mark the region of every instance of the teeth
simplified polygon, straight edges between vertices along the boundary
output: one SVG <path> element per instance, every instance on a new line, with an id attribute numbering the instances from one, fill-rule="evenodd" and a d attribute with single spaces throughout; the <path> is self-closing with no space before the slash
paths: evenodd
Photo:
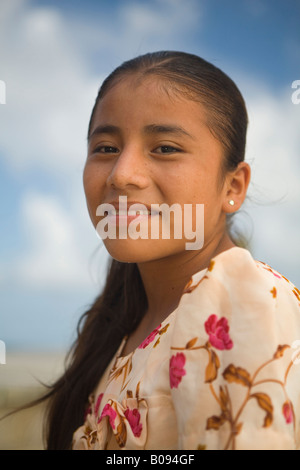
<path id="1" fill-rule="evenodd" d="M 119 210 L 121 211 L 116 210 L 115 213 L 115 215 L 124 216 L 132 216 L 147 215 L 151 215 L 151 212 L 147 210 L 146 211 L 144 210 L 138 211 L 140 210 L 134 211 L 130 211 L 129 209 L 128 213 L 126 210 Z M 105 215 L 114 215 L 114 213 L 112 212 L 105 211 Z M 152 211 L 152 215 L 157 213 Z"/>
<path id="2" fill-rule="evenodd" d="M 121 211 L 116 210 L 116 215 L 127 216 L 127 210 L 119 210 Z"/>
<path id="3" fill-rule="evenodd" d="M 144 211 L 146 210 L 142 210 L 140 211 L 128 211 L 128 215 L 134 215 L 132 216 L 139 215 L 149 215 L 149 211 L 148 210 Z"/>

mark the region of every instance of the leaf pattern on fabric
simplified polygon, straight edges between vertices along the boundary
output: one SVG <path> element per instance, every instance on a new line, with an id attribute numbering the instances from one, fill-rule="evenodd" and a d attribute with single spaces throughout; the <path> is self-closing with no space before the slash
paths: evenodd
<path id="1" fill-rule="evenodd" d="M 277 290 L 275 286 L 270 291 L 271 295 L 272 293 L 273 298 L 276 298 L 277 296 Z"/>
<path id="2" fill-rule="evenodd" d="M 208 276 L 204 275 L 196 284 L 193 284 L 193 279 L 191 278 L 186 285 L 183 291 L 183 294 L 189 294 L 195 290 L 204 279 L 208 279 Z"/>
<path id="3" fill-rule="evenodd" d="M 200 444 L 197 446 L 197 450 L 206 450 L 207 446 L 204 444 Z"/>
<path id="4" fill-rule="evenodd" d="M 208 418 L 206 424 L 206 430 L 218 430 L 227 422 L 230 427 L 230 432 L 225 449 L 231 448 L 235 450 L 235 441 L 236 437 L 241 431 L 243 427 L 243 422 L 239 420 L 244 408 L 251 399 L 255 399 L 259 407 L 265 412 L 265 416 L 262 427 L 266 428 L 271 426 L 273 422 L 273 414 L 274 408 L 270 396 L 263 392 L 252 392 L 253 387 L 270 382 L 278 383 L 282 388 L 285 395 L 287 397 L 285 387 L 288 375 L 293 364 L 292 360 L 289 364 L 284 377 L 284 381 L 273 380 L 272 378 L 256 381 L 258 374 L 268 365 L 274 361 L 283 358 L 285 351 L 291 347 L 286 344 L 278 346 L 272 358 L 260 366 L 252 376 L 247 370 L 241 367 L 237 367 L 231 363 L 224 370 L 222 374 L 224 380 L 230 384 L 234 383 L 242 386 L 247 389 L 246 395 L 243 403 L 235 416 L 233 416 L 231 401 L 228 386 L 224 387 L 220 386 L 218 396 L 213 386 L 213 382 L 217 379 L 220 362 L 219 358 L 213 347 L 220 350 L 233 349 L 233 343 L 229 335 L 229 327 L 227 319 L 224 318 L 218 319 L 216 315 L 212 314 L 208 318 L 204 324 L 205 331 L 209 336 L 209 341 L 202 346 L 196 346 L 198 340 L 197 336 L 190 339 L 183 348 L 177 347 L 171 347 L 172 350 L 188 351 L 204 349 L 208 352 L 209 360 L 205 372 L 205 383 L 209 384 L 210 390 L 213 396 L 219 404 L 221 411 L 220 415 L 213 415 Z M 182 368 L 186 362 L 186 356 L 182 353 L 177 353 L 176 357 L 173 355 L 170 361 L 170 380 L 171 388 L 177 388 L 186 374 L 186 370 Z M 292 423 L 294 419 L 293 403 L 287 398 L 282 407 L 282 412 L 287 424 Z"/>
<path id="5" fill-rule="evenodd" d="M 108 384 L 113 381 L 117 379 L 121 376 L 123 375 L 122 385 L 121 388 L 121 392 L 126 386 L 126 381 L 132 369 L 132 359 L 133 353 L 131 353 L 126 360 L 123 365 L 117 366 L 117 357 L 113 367 L 110 372 L 110 374 L 108 380 Z"/>
<path id="6" fill-rule="evenodd" d="M 283 357 L 284 353 L 286 350 L 286 349 L 290 348 L 290 346 L 285 344 L 286 345 L 279 345 L 275 353 L 274 354 L 273 358 L 275 359 L 279 359 L 279 358 Z"/>
<path id="7" fill-rule="evenodd" d="M 145 399 L 140 398 L 140 382 L 138 382 L 134 394 L 132 390 L 126 390 L 126 398 L 120 403 L 113 399 L 108 399 L 99 417 L 98 415 L 101 402 L 105 394 L 100 394 L 91 409 L 90 413 L 86 419 L 86 423 L 83 427 L 81 439 L 85 449 L 92 449 L 97 441 L 97 436 L 103 434 L 102 429 L 108 426 L 112 430 L 119 448 L 125 448 L 128 436 L 128 429 L 131 429 L 132 434 L 136 439 L 140 438 L 145 427 L 147 412 L 147 404 Z M 140 413 L 140 405 L 143 409 L 143 414 Z M 104 447 L 108 444 L 106 443 Z"/>
<path id="8" fill-rule="evenodd" d="M 209 360 L 205 371 L 205 383 L 210 383 L 214 381 L 217 378 L 218 370 L 220 367 L 220 361 L 218 356 L 213 349 L 212 349 L 208 347 L 204 348 L 207 350 L 209 356 Z"/>
<path id="9" fill-rule="evenodd" d="M 278 272 L 272 268 L 267 264 L 261 261 L 256 261 L 257 266 L 261 266 L 264 269 L 272 273 L 275 277 L 279 279 L 283 279 L 290 285 L 292 293 L 296 296 L 296 298 L 298 301 L 300 307 L 300 291 L 297 287 L 292 284 L 290 280 L 283 275 Z M 275 289 L 275 296 L 277 295 L 277 291 L 275 286 L 271 292 L 273 295 L 274 296 L 273 290 Z"/>
<path id="10" fill-rule="evenodd" d="M 299 302 L 300 302 L 300 290 L 298 288 L 294 287 L 292 291 L 296 297 Z"/>
<path id="11" fill-rule="evenodd" d="M 261 408 L 266 412 L 266 415 L 264 420 L 263 427 L 268 427 L 272 424 L 273 420 L 273 409 L 274 409 L 270 398 L 267 394 L 263 393 L 255 393 L 251 395 L 250 394 L 249 399 L 254 398 L 256 399 L 259 406 Z"/>
<path id="12" fill-rule="evenodd" d="M 247 387 L 251 387 L 251 378 L 249 373 L 245 370 L 239 367 L 235 367 L 232 363 L 224 370 L 223 375 L 224 379 L 230 383 L 237 383 Z"/>
<path id="13" fill-rule="evenodd" d="M 291 361 L 284 376 L 284 381 L 273 380 L 272 378 L 259 381 L 255 380 L 261 370 L 274 361 L 282 358 L 285 351 L 290 346 L 286 345 L 279 345 L 273 356 L 273 358 L 261 365 L 252 376 L 246 370 L 231 364 L 227 367 L 223 373 L 224 379 L 230 383 L 234 382 L 248 388 L 248 390 L 244 401 L 236 416 L 234 418 L 231 414 L 227 420 L 231 426 L 231 432 L 225 450 L 231 445 L 233 450 L 235 447 L 235 437 L 240 432 L 243 423 L 238 421 L 242 412 L 249 401 L 252 398 L 256 399 L 258 406 L 265 411 L 265 416 L 262 427 L 266 428 L 272 425 L 274 408 L 270 397 L 267 393 L 259 392 L 251 393 L 252 388 L 269 382 L 273 382 L 278 384 L 282 387 L 284 395 L 287 396 L 285 388 L 288 375 L 292 365 Z M 292 422 L 292 412 L 293 406 L 291 401 L 288 398 L 284 405 L 282 411 L 287 423 Z M 220 415 L 224 418 L 224 414 Z"/>
<path id="14" fill-rule="evenodd" d="M 299 351 L 295 351 L 300 337 L 299 321 L 300 315 L 300 292 L 288 279 L 265 264 L 254 260 L 246 250 L 234 248 L 231 257 L 230 250 L 212 260 L 201 279 L 193 276 L 185 287 L 183 300 L 176 311 L 173 322 L 163 323 L 153 330 L 134 352 L 122 358 L 116 355 L 97 387 L 90 396 L 85 413 L 83 425 L 74 432 L 73 448 L 82 449 L 150 449 L 160 445 L 170 449 L 233 449 L 247 447 L 280 448 L 280 446 L 291 449 L 300 446 L 299 435 L 299 368 L 293 366 L 297 364 Z M 255 292 L 259 293 L 256 303 Z"/>
<path id="15" fill-rule="evenodd" d="M 208 267 L 208 271 L 212 271 L 214 267 L 215 263 L 215 260 L 211 260 Z"/>

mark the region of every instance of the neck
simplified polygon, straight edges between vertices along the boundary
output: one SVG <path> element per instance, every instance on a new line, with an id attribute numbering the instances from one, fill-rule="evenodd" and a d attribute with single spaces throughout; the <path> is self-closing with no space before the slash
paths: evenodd
<path id="1" fill-rule="evenodd" d="M 139 271 L 143 282 L 148 302 L 148 309 L 145 316 L 149 324 L 157 325 L 163 321 L 178 305 L 184 288 L 193 274 L 206 268 L 213 257 L 226 250 L 236 246 L 226 232 L 221 239 L 208 243 L 200 250 L 196 252 L 189 251 L 158 260 L 138 264 Z"/>

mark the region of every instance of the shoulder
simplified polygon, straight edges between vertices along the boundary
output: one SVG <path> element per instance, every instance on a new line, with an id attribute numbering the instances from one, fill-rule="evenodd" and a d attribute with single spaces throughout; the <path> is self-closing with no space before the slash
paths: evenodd
<path id="1" fill-rule="evenodd" d="M 213 258 L 207 269 L 195 274 L 186 288 L 177 311 L 171 340 L 169 373 L 171 392 L 178 418 L 180 448 L 230 448 L 249 449 L 292 448 L 299 443 L 294 434 L 293 422 L 298 422 L 300 411 L 300 370 L 295 348 L 300 345 L 300 306 L 298 289 L 282 275 L 266 264 L 253 258 L 249 251 L 239 248 L 233 248 Z"/>
<path id="2" fill-rule="evenodd" d="M 261 354 L 267 358 L 274 353 L 280 344 L 291 344 L 296 340 L 300 340 L 300 299 L 299 290 L 288 279 L 265 263 L 254 259 L 249 251 L 242 248 L 236 247 L 221 253 L 212 259 L 207 269 L 193 275 L 181 299 L 177 312 L 173 331 L 172 346 L 184 347 L 197 337 L 197 344 L 204 344 L 208 341 L 223 352 L 227 350 L 230 357 L 236 354 L 249 355 L 249 350 L 256 350 L 257 354 Z"/>
<path id="3" fill-rule="evenodd" d="M 276 287 L 283 293 L 284 291 L 288 297 L 290 295 L 296 305 L 300 306 L 300 291 L 289 279 L 279 272 L 264 262 L 262 261 L 255 260 L 256 265 L 259 269 L 259 270 L 266 278 L 271 279 L 272 283 L 276 285 Z M 272 292 L 272 293 L 275 298 L 277 294 L 277 289 Z"/>
<path id="4" fill-rule="evenodd" d="M 300 291 L 289 279 L 264 262 L 254 259 L 250 252 L 244 248 L 234 247 L 219 254 L 211 260 L 207 269 L 193 275 L 185 291 L 185 296 L 189 295 L 191 299 L 197 301 L 203 298 L 205 292 L 210 295 L 210 287 L 215 290 L 214 302 L 220 301 L 217 294 L 226 293 L 230 297 L 231 302 L 244 300 L 244 302 L 252 303 L 260 300 L 264 302 L 273 299 L 280 300 L 284 297 L 290 301 L 296 309 L 300 309 Z"/>

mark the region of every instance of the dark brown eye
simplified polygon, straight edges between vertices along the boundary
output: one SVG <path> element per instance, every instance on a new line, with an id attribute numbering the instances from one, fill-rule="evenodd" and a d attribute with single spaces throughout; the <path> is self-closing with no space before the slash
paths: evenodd
<path id="1" fill-rule="evenodd" d="M 100 147 L 96 147 L 96 150 L 95 148 L 94 153 L 118 153 L 118 149 L 116 147 L 110 146 L 98 146 Z"/>
<path id="2" fill-rule="evenodd" d="M 155 151 L 156 153 L 167 154 L 173 153 L 180 152 L 180 150 L 176 148 L 171 146 L 164 145 L 156 148 Z"/>

